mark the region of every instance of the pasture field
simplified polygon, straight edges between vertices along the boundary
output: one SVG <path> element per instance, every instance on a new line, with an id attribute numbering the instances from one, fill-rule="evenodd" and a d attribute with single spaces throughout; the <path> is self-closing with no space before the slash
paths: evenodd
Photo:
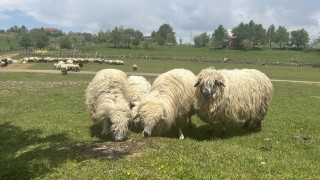
<path id="1" fill-rule="evenodd" d="M 128 136 L 128 140 L 121 142 L 114 142 L 93 136 L 96 130 L 92 123 L 86 110 L 84 92 L 94 74 L 69 73 L 69 75 L 19 72 L 4 72 L 0 72 L 0 179 L 320 179 L 320 159 L 319 155 L 320 139 L 319 111 L 320 107 L 320 83 L 273 82 L 274 90 L 273 100 L 267 115 L 262 124 L 262 131 L 254 133 L 249 132 L 241 128 L 242 123 L 230 124 L 227 131 L 227 138 L 219 139 L 220 125 L 216 124 L 213 136 L 209 136 L 205 133 L 209 126 L 201 121 L 194 115 L 192 119 L 196 127 L 190 129 L 186 126 L 183 130 L 186 140 L 178 140 L 178 131 L 172 131 L 162 137 L 142 138 L 140 130 L 130 130 Z M 184 62 L 128 60 L 123 66 L 113 66 L 102 64 L 85 64 L 83 71 L 96 71 L 108 67 L 117 68 L 130 73 L 133 63 L 139 64 L 138 72 L 161 73 L 173 68 L 182 67 L 198 73 L 201 69 L 213 65 L 208 63 Z M 265 72 L 271 79 L 282 79 L 312 81 L 320 81 L 319 68 L 263 66 L 224 64 L 212 64 L 217 68 L 255 68 Z M 53 69 L 53 65 L 44 63 L 33 64 L 33 69 Z M 155 77 L 147 77 L 151 82 Z"/>
<path id="2" fill-rule="evenodd" d="M 287 63 L 292 62 L 318 63 L 319 63 L 319 52 L 309 52 L 307 53 L 300 50 L 292 50 L 278 49 L 278 47 L 275 47 L 269 50 L 269 49 L 263 46 L 257 46 L 257 50 L 251 50 L 246 52 L 242 50 L 224 49 L 211 49 L 210 47 L 200 48 L 196 48 L 193 46 L 183 46 L 165 47 L 161 48 L 155 45 L 155 49 L 146 50 L 141 48 L 124 49 L 118 48 L 108 48 L 104 45 L 97 45 L 93 46 L 92 45 L 90 50 L 82 53 L 87 54 L 94 54 L 121 55 L 143 56 L 170 57 L 190 57 L 199 58 L 203 57 L 215 59 L 222 59 L 224 58 L 238 60 L 257 60 L 267 62 L 283 62 Z"/>

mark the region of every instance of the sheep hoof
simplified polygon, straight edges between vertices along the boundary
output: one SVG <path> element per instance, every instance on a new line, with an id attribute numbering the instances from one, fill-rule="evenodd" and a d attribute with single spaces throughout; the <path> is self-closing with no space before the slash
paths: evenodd
<path id="1" fill-rule="evenodd" d="M 248 128 L 250 124 L 250 121 L 246 120 L 242 127 L 244 128 Z"/>
<path id="2" fill-rule="evenodd" d="M 222 130 L 220 134 L 220 138 L 226 138 L 226 130 Z"/>

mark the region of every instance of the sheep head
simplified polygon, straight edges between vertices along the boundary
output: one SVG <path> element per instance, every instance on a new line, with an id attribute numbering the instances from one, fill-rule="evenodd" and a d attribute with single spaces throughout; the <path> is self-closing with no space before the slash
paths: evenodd
<path id="1" fill-rule="evenodd" d="M 126 139 L 128 129 L 128 125 L 130 118 L 131 120 L 131 116 L 130 112 L 116 112 L 114 113 L 113 113 L 110 119 L 109 127 L 110 133 L 113 137 L 115 141 L 122 141 Z"/>
<path id="2" fill-rule="evenodd" d="M 210 68 L 209 69 L 203 70 L 198 76 L 198 80 L 195 84 L 194 87 L 199 88 L 200 92 L 204 97 L 204 98 L 208 99 L 214 95 L 219 88 L 224 87 L 225 87 L 224 78 L 220 76 L 220 74 L 216 72 L 217 71 Z"/>
<path id="3" fill-rule="evenodd" d="M 148 105 L 142 106 L 139 109 L 137 114 L 133 119 L 134 121 L 139 122 L 140 122 L 143 127 L 144 127 L 143 134 L 144 137 L 148 137 L 152 135 L 150 134 L 158 134 L 166 119 L 165 117 L 166 117 L 164 112 L 162 104 L 160 104 L 153 102 L 148 102 Z"/>

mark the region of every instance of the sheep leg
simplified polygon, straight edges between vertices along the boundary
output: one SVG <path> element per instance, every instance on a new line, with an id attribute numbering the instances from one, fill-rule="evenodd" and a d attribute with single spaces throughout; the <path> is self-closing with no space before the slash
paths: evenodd
<path id="1" fill-rule="evenodd" d="M 256 132 L 261 130 L 261 120 L 258 120 L 254 121 L 252 129 L 252 131 L 256 131 Z"/>
<path id="2" fill-rule="evenodd" d="M 191 120 L 191 116 L 189 116 L 189 128 L 192 129 L 195 127 L 195 123 L 194 125 Z"/>
<path id="3" fill-rule="evenodd" d="M 210 126 L 207 132 L 206 133 L 207 135 L 212 137 L 213 133 L 213 124 L 210 124 Z"/>
<path id="4" fill-rule="evenodd" d="M 226 136 L 226 128 L 227 130 L 225 123 L 222 124 L 222 129 L 220 134 L 220 138 L 225 138 Z"/>
<path id="5" fill-rule="evenodd" d="M 179 139 L 182 140 L 184 139 L 184 137 L 181 127 L 179 129 Z"/>
<path id="6" fill-rule="evenodd" d="M 246 120 L 244 124 L 243 123 L 243 128 L 248 128 L 250 124 L 251 120 Z"/>

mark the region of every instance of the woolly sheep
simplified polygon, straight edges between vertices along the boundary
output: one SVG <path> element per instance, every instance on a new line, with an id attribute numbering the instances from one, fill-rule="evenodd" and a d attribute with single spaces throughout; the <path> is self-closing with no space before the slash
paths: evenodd
<path id="1" fill-rule="evenodd" d="M 129 86 L 127 79 L 127 75 L 123 72 L 119 70 L 113 69 L 105 69 L 98 72 L 88 86 L 85 93 L 86 95 L 86 102 L 87 108 L 93 121 L 96 123 L 102 122 L 103 126 L 102 134 L 114 136 L 113 137 L 116 141 L 120 141 L 125 140 L 128 129 L 128 123 L 131 118 L 130 114 L 129 99 L 131 98 Z"/>
<path id="2" fill-rule="evenodd" d="M 174 126 L 177 126 L 179 129 L 179 139 L 184 139 L 184 136 L 180 127 L 194 114 L 193 107 L 194 95 L 195 89 L 193 86 L 196 81 L 196 77 L 191 71 L 184 69 L 174 69 L 158 76 L 153 83 L 151 87 L 150 91 L 140 103 L 137 109 L 137 115 L 132 120 L 137 121 L 144 125 L 143 136 L 147 137 L 151 135 L 160 135 Z"/>
<path id="3" fill-rule="evenodd" d="M 195 91 L 197 115 L 204 121 L 211 124 L 219 121 L 223 124 L 222 135 L 223 136 L 225 132 L 225 124 L 229 122 L 233 122 L 241 120 L 246 120 L 244 126 L 247 127 L 252 123 L 252 128 L 257 128 L 257 130 L 261 130 L 261 122 L 266 114 L 267 110 L 272 98 L 273 88 L 270 79 L 260 71 L 252 69 L 246 69 L 238 70 L 240 69 L 228 70 L 216 70 L 212 67 L 210 67 L 201 71 L 197 77 L 197 82 L 194 86 L 196 87 L 196 93 Z"/>
<path id="4" fill-rule="evenodd" d="M 135 64 L 133 64 L 133 69 L 135 72 L 138 68 L 139 67 Z"/>
<path id="5" fill-rule="evenodd" d="M 137 115 L 137 109 L 138 105 L 143 98 L 147 95 L 150 90 L 151 86 L 150 82 L 146 80 L 143 76 L 129 76 L 128 79 L 129 86 L 131 91 L 131 95 L 130 106 L 132 106 L 131 113 L 133 118 L 134 117 Z"/>

